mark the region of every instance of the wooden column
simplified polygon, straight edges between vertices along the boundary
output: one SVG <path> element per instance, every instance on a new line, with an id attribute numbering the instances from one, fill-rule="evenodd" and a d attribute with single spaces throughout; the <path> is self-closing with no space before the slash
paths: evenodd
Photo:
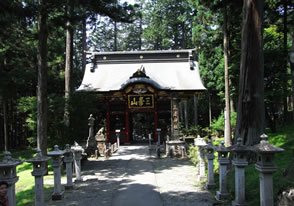
<path id="1" fill-rule="evenodd" d="M 125 125 L 126 129 L 125 127 L 126 131 L 125 129 L 126 135 L 126 142 L 130 142 L 130 138 L 129 123 L 129 113 L 128 102 L 126 102 L 125 115 Z"/>
<path id="2" fill-rule="evenodd" d="M 107 110 L 106 113 L 106 142 L 110 141 L 110 108 L 108 100 L 106 99 L 107 102 L 106 103 Z"/>
<path id="3" fill-rule="evenodd" d="M 153 127 L 154 131 L 154 141 L 156 142 L 158 139 L 158 135 L 156 130 L 158 127 L 158 116 L 157 101 L 157 97 L 153 97 L 155 98 L 154 101 L 155 99 L 154 104 L 154 129 Z"/>

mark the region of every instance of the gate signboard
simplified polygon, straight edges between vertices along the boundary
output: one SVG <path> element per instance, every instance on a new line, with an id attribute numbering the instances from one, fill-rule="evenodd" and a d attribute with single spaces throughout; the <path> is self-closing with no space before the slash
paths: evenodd
<path id="1" fill-rule="evenodd" d="M 154 96 L 151 94 L 142 94 L 140 95 L 128 95 L 128 107 L 131 108 L 154 108 Z"/>

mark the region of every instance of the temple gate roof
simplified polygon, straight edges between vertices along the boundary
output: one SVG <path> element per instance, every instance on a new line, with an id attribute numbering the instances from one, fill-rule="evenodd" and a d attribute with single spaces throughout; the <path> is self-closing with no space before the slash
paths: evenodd
<path id="1" fill-rule="evenodd" d="M 198 91 L 205 90 L 201 80 L 197 59 L 193 50 L 159 50 L 157 51 L 143 51 L 121 52 L 95 52 L 89 53 L 91 56 L 91 62 L 86 65 L 85 73 L 81 84 L 77 91 L 107 92 L 114 91 L 118 91 L 124 89 L 128 84 L 143 83 L 147 83 L 160 90 L 179 91 Z"/>

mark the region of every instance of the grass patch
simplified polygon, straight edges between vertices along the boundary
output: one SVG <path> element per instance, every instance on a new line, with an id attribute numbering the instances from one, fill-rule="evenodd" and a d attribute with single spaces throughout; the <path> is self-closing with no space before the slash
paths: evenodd
<path id="1" fill-rule="evenodd" d="M 276 133 L 272 133 L 268 132 L 269 142 L 274 145 L 285 149 L 285 152 L 275 154 L 275 162 L 277 170 L 273 175 L 274 200 L 277 201 L 278 195 L 283 191 L 290 187 L 294 188 L 294 178 L 286 176 L 287 172 L 293 163 L 294 137 L 294 126 L 287 125 L 278 129 Z M 251 206 L 255 206 L 260 204 L 259 172 L 255 168 L 255 164 L 251 164 L 245 168 L 246 200 L 246 205 Z M 234 199 L 235 193 L 235 174 L 234 167 L 232 167 L 229 172 L 227 178 L 227 187 L 228 191 L 231 195 L 231 199 L 230 201 Z M 215 182 L 217 186 L 216 190 L 210 191 L 214 194 L 219 189 L 218 186 L 219 177 L 218 170 L 219 165 L 217 161 L 217 154 L 215 151 L 214 168 L 215 178 Z M 191 150 L 189 153 L 193 156 L 197 154 L 197 150 L 190 146 Z M 220 138 L 213 141 L 213 145 L 220 145 L 220 142 L 224 139 Z M 194 164 L 198 159 L 189 156 Z"/>
<path id="2" fill-rule="evenodd" d="M 275 162 L 277 170 L 273 175 L 274 200 L 277 201 L 278 195 L 284 190 L 290 187 L 294 187 L 294 179 L 285 176 L 286 172 L 290 167 L 292 163 L 292 149 L 294 149 L 294 126 L 286 126 L 278 129 L 277 133 L 268 133 L 270 143 L 276 146 L 281 147 L 286 150 L 284 152 L 275 154 Z M 259 172 L 255 169 L 255 165 L 252 164 L 245 168 L 246 195 L 246 202 L 248 206 L 255 206 L 260 204 Z M 228 175 L 228 189 L 232 195 L 234 200 L 234 193 L 235 181 L 234 170 L 231 170 Z"/>

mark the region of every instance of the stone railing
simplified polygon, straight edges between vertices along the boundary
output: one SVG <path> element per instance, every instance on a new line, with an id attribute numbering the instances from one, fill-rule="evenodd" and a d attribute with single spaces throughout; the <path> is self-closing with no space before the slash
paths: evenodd
<path id="1" fill-rule="evenodd" d="M 276 170 L 274 162 L 274 157 L 275 153 L 284 151 L 283 149 L 275 146 L 268 143 L 266 134 L 261 135 L 261 140 L 259 144 L 250 147 L 242 145 L 242 139 L 238 139 L 235 145 L 228 147 L 224 147 L 224 142 L 218 147 L 213 146 L 210 142 L 206 143 L 203 139 L 199 137 L 194 140 L 194 145 L 198 147 L 198 160 L 197 171 L 199 180 L 207 179 L 206 185 L 207 189 L 213 189 L 217 186 L 214 181 L 214 169 L 213 161 L 215 157 L 214 152 L 218 152 L 219 172 L 219 189 L 216 193 L 216 200 L 228 200 L 230 195 L 227 189 L 227 168 L 231 163 L 235 169 L 235 198 L 232 202 L 232 206 L 246 206 L 245 195 L 245 169 L 248 165 L 247 159 L 253 152 L 257 158 L 255 165 L 256 170 L 259 172 L 260 182 L 260 206 L 274 206 L 273 187 L 273 174 Z M 207 178 L 205 174 L 205 157 L 207 160 Z"/>

